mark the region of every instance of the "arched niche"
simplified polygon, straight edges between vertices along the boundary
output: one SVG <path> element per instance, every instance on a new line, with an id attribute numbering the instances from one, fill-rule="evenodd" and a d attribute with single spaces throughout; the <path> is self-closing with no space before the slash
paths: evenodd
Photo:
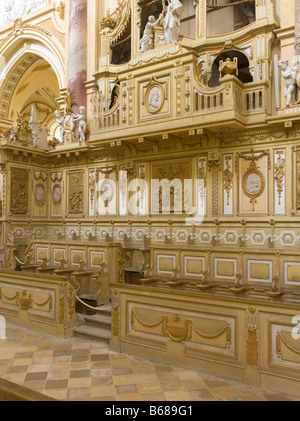
<path id="1" fill-rule="evenodd" d="M 150 0 L 146 0 L 142 3 L 141 8 L 141 35 L 142 37 L 146 24 L 148 23 L 148 19 L 151 15 L 155 17 L 155 19 L 158 19 L 163 10 L 163 5 L 161 0 L 156 0 L 152 1 Z"/>
<path id="2" fill-rule="evenodd" d="M 222 53 L 217 56 L 212 65 L 211 77 L 208 83 L 208 87 L 215 87 L 220 85 L 220 70 L 219 72 L 220 65 L 220 61 L 225 61 L 229 58 L 232 60 L 237 57 L 238 63 L 238 74 L 237 78 L 243 83 L 249 83 L 253 81 L 253 78 L 250 72 L 250 65 L 248 57 L 243 52 L 235 50 L 231 50 Z"/>
<path id="3" fill-rule="evenodd" d="M 192 0 L 180 0 L 183 5 L 183 9 L 181 17 L 181 28 L 180 35 L 183 36 L 194 38 L 196 37 L 196 15 L 195 2 Z"/>
<path id="4" fill-rule="evenodd" d="M 180 0 L 183 6 L 182 13 L 180 17 L 180 35 L 183 36 L 195 38 L 196 36 L 196 14 L 195 3 L 191 0 Z M 160 15 L 163 11 L 163 2 L 167 3 L 169 0 L 144 0 L 141 5 L 141 21 L 140 19 L 141 36 L 142 38 L 145 28 L 146 24 L 148 23 L 148 19 L 151 15 L 158 19 Z"/>
<path id="5" fill-rule="evenodd" d="M 131 32 L 132 18 L 130 13 L 130 16 L 126 23 L 126 25 L 123 31 L 119 37 L 112 42 L 110 47 L 111 49 L 111 65 L 120 65 L 128 63 L 131 59 L 132 45 L 132 36 Z"/>

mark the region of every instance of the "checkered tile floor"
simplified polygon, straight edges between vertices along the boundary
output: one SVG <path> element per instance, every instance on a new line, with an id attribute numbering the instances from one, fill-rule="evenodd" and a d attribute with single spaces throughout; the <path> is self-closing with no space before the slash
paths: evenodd
<path id="1" fill-rule="evenodd" d="M 7 329 L 7 340 L 0 340 L 0 377 L 61 401 L 193 401 L 271 401 L 300 400 L 294 397 L 246 385 L 205 374 L 153 362 L 134 356 L 120 354 L 110 351 L 108 345 L 93 341 L 79 338 L 73 338 L 65 340 L 15 327 L 9 325 Z"/>

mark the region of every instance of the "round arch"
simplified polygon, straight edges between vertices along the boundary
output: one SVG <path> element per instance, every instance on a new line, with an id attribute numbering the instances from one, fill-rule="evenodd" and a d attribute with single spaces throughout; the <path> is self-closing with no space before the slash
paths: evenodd
<path id="1" fill-rule="evenodd" d="M 66 66 L 64 50 L 60 42 L 49 33 L 37 27 L 21 28 L 21 32 L 16 33 L 12 32 L 7 37 L 0 45 L 0 58 L 2 57 L 0 64 L 0 96 L 1 100 L 0 107 L 0 118 L 10 120 L 12 113 L 11 109 L 16 92 L 22 81 L 29 74 L 31 69 L 34 69 L 35 64 L 38 60 L 42 60 L 50 65 L 56 77 L 58 87 L 56 90 L 56 98 L 60 96 L 60 91 L 66 88 Z"/>
<path id="2" fill-rule="evenodd" d="M 23 45 L 18 48 L 8 59 L 4 53 L 3 56 L 5 59 L 5 65 L 3 62 L 3 67 L 0 74 L 0 81 L 3 81 L 20 60 L 25 56 L 34 55 L 38 56 L 42 58 L 49 63 L 55 72 L 60 85 L 60 89 L 64 89 L 66 85 L 65 81 L 66 75 L 65 69 L 64 67 L 56 55 L 46 46 L 39 42 L 30 40 L 31 39 L 26 38 Z"/>

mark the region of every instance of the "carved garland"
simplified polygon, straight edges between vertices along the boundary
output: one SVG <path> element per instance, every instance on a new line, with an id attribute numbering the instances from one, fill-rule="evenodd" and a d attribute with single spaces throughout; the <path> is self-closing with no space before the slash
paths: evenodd
<path id="1" fill-rule="evenodd" d="M 224 190 L 226 191 L 227 195 L 227 204 L 229 207 L 230 201 L 230 195 L 233 185 L 233 173 L 232 173 L 230 164 L 232 157 L 230 156 L 225 156 L 225 159 L 226 167 L 224 170 L 223 176 L 224 182 Z"/>
<path id="2" fill-rule="evenodd" d="M 20 295 L 20 292 L 16 292 L 14 296 L 10 297 L 3 292 L 3 288 L 1 286 L 0 288 L 0 299 L 3 303 L 3 298 L 8 301 L 16 301 L 16 303 L 22 310 L 26 310 L 31 309 L 33 304 L 39 307 L 43 307 L 48 304 L 49 304 L 49 311 L 53 310 L 52 309 L 53 302 L 52 301 L 52 296 L 49 294 L 47 299 L 44 302 L 40 303 L 34 300 L 32 294 L 28 294 L 28 293 L 25 289 Z"/>
<path id="3" fill-rule="evenodd" d="M 281 342 L 290 350 L 299 355 L 300 355 L 300 349 L 295 348 L 293 345 L 289 344 L 283 336 L 281 331 L 279 331 L 277 332 L 276 341 L 276 351 L 278 358 L 282 358 L 281 351 Z"/>
<path id="4" fill-rule="evenodd" d="M 161 325 L 162 327 L 162 336 L 168 336 L 173 342 L 179 342 L 188 341 L 192 339 L 192 335 L 194 331 L 198 336 L 208 339 L 215 339 L 219 337 L 226 332 L 226 348 L 229 348 L 231 343 L 231 327 L 229 323 L 225 322 L 225 326 L 220 331 L 212 333 L 204 332 L 197 329 L 190 320 L 185 320 L 184 324 L 181 323 L 181 318 L 177 313 L 173 317 L 173 323 L 169 323 L 169 316 L 162 316 L 160 321 L 156 323 L 151 324 L 151 323 L 144 322 L 141 318 L 137 316 L 136 311 L 132 308 L 131 315 L 131 326 L 134 331 L 135 329 L 135 320 L 144 327 L 149 328 L 155 328 Z"/>
<path id="5" fill-rule="evenodd" d="M 278 195 L 278 205 L 281 205 L 281 199 L 283 190 L 283 186 L 285 173 L 285 159 L 281 156 L 285 154 L 284 153 L 283 151 L 277 151 L 276 154 L 278 156 L 278 160 L 275 164 L 275 174 L 274 176 L 276 183 Z"/>

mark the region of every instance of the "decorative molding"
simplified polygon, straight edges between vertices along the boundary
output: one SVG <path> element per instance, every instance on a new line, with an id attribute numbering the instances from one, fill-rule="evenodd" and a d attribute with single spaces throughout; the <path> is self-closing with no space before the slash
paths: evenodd
<path id="1" fill-rule="evenodd" d="M 286 153 L 284 148 L 281 150 L 276 150 L 274 153 L 274 173 L 275 195 L 274 200 L 275 214 L 285 214 L 286 208 L 285 204 L 286 200 L 285 194 L 286 166 L 286 161 L 285 157 Z"/>
<path id="2" fill-rule="evenodd" d="M 223 179 L 224 185 L 224 214 L 229 214 L 229 215 L 233 214 L 233 161 L 233 157 L 230 153 L 230 155 L 224 155 Z"/>

